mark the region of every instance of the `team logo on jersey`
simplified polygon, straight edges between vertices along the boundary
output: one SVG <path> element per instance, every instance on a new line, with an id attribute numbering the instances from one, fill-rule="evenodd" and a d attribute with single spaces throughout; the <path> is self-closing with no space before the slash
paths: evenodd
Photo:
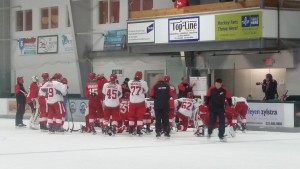
<path id="1" fill-rule="evenodd" d="M 69 107 L 71 113 L 74 114 L 76 111 L 76 103 L 74 102 L 70 102 Z"/>
<path id="2" fill-rule="evenodd" d="M 223 95 L 224 93 L 225 92 L 221 92 L 220 95 Z"/>
<path id="3" fill-rule="evenodd" d="M 81 102 L 80 105 L 80 113 L 84 115 L 86 111 L 87 106 L 85 102 Z"/>

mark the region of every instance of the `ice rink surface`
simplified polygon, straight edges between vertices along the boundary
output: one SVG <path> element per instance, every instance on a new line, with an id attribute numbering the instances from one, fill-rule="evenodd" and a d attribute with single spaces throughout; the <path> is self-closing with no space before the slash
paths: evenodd
<path id="1" fill-rule="evenodd" d="M 36 130 L 31 130 L 27 128 L 14 128 L 14 120 L 10 119 L 0 119 L 0 169 L 104 169 L 199 169 L 300 169 L 300 133 L 289 133 L 248 131 L 245 133 L 238 132 L 236 138 L 228 138 L 228 143 L 220 143 L 218 137 L 212 137 L 209 142 L 206 137 L 194 137 L 192 131 L 184 132 L 173 132 L 170 139 L 156 139 L 154 133 L 140 137 L 126 134 L 117 135 L 112 137 L 99 134 L 95 135 L 77 132 L 70 133 L 49 135 L 50 134 Z M 75 128 L 80 127 L 76 123 Z"/>

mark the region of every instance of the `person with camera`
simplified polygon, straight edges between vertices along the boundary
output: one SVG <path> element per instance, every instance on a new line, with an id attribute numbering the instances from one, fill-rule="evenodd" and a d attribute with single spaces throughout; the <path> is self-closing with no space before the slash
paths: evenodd
<path id="1" fill-rule="evenodd" d="M 263 80 L 262 86 L 262 90 L 265 94 L 265 96 L 264 100 L 271 100 L 275 99 L 278 95 L 277 88 L 277 81 L 273 79 L 272 75 L 270 74 L 266 74 L 266 79 Z"/>

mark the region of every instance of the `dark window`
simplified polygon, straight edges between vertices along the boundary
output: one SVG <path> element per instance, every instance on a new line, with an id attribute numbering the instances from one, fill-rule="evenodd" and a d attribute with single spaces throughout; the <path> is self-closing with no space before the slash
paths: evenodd
<path id="1" fill-rule="evenodd" d="M 25 30 L 28 31 L 32 30 L 32 10 L 26 10 L 25 13 Z"/>
<path id="2" fill-rule="evenodd" d="M 16 14 L 16 31 L 23 31 L 23 11 L 17 11 Z"/>

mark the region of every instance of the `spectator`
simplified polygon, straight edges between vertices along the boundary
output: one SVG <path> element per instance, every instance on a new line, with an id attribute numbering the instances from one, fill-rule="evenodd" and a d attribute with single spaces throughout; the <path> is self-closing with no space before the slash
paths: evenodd
<path id="1" fill-rule="evenodd" d="M 195 84 L 191 85 L 188 83 L 187 77 L 182 77 L 181 81 L 182 79 L 182 82 L 178 85 L 179 93 L 178 98 L 187 97 L 187 93 L 189 92 L 193 92 L 192 91 L 193 86 L 195 86 Z"/>
<path id="2" fill-rule="evenodd" d="M 188 6 L 188 1 L 186 0 L 177 0 L 173 1 L 174 3 L 174 8 L 181 8 L 187 6 Z"/>
<path id="3" fill-rule="evenodd" d="M 273 79 L 273 78 L 271 74 L 266 74 L 266 79 L 263 80 L 262 89 L 265 94 L 265 96 L 264 100 L 271 100 L 275 99 L 278 95 L 277 88 L 277 81 Z"/>

